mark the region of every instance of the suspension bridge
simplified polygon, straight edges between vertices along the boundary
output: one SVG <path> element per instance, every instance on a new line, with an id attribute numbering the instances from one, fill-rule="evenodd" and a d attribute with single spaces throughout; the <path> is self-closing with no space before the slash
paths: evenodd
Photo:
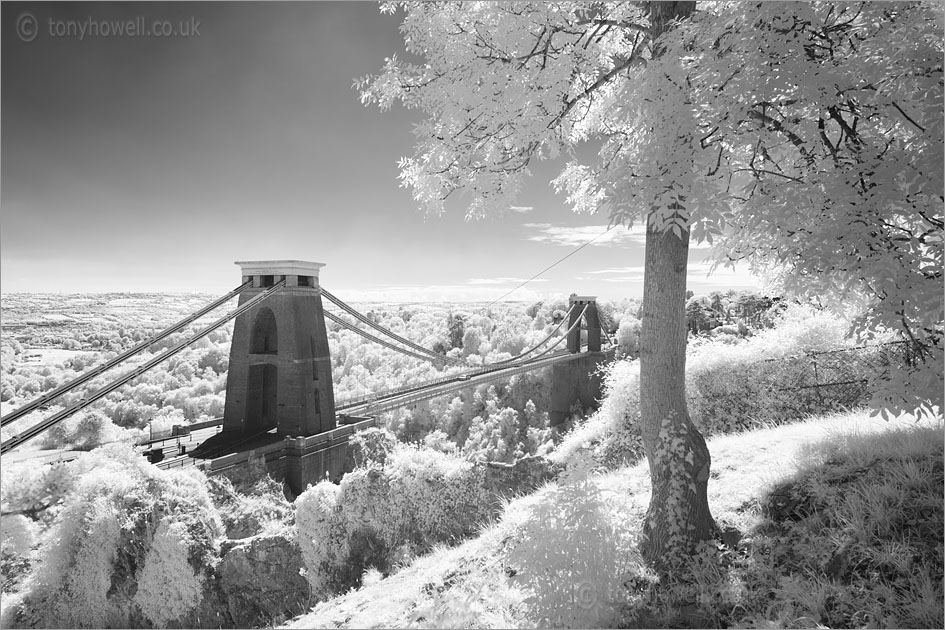
<path id="1" fill-rule="evenodd" d="M 592 407 L 601 393 L 596 367 L 612 355 L 612 348 L 603 349 L 595 298 L 572 295 L 566 316 L 542 340 L 511 357 L 471 368 L 464 360 L 425 347 L 376 323 L 319 285 L 319 270 L 324 264 L 293 260 L 239 262 L 243 279 L 235 289 L 142 342 L 0 418 L 3 428 L 116 368 L 239 296 L 236 307 L 162 352 L 123 373 L 55 413 L 0 443 L 0 453 L 6 454 L 116 390 L 227 323 L 234 321 L 223 418 L 185 427 L 174 435 L 154 437 L 141 445 L 160 467 L 200 465 L 210 472 L 224 471 L 261 458 L 276 477 L 286 480 L 295 492 L 326 476 L 337 480 L 347 468 L 347 439 L 356 432 L 375 425 L 379 414 L 518 374 L 547 367 L 553 369 L 552 425 L 564 419 L 575 400 Z M 434 364 L 443 375 L 433 380 L 335 400 L 326 321 L 390 350 Z M 582 330 L 586 335 L 586 346 L 582 345 Z"/>

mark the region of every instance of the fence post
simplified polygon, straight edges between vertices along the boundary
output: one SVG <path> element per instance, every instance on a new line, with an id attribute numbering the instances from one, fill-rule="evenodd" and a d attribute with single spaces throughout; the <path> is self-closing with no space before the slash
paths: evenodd
<path id="1" fill-rule="evenodd" d="M 823 407 L 824 403 L 823 394 L 821 390 L 820 377 L 819 379 L 818 363 L 813 352 L 808 355 L 812 363 L 814 374 L 814 387 L 819 404 Z"/>

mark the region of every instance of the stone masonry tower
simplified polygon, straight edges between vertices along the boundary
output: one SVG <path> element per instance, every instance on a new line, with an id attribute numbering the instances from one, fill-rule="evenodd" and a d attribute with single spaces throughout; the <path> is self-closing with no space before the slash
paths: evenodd
<path id="1" fill-rule="evenodd" d="M 587 336 L 587 350 L 591 352 L 599 352 L 601 348 L 601 330 L 595 296 L 579 296 L 573 293 L 569 298 L 569 306 L 571 310 L 568 327 L 574 326 L 583 313 Z M 577 326 L 568 336 L 567 343 L 568 351 L 572 353 L 580 352 L 581 346 L 581 327 Z"/>
<path id="2" fill-rule="evenodd" d="M 336 428 L 330 356 L 318 278 L 322 263 L 292 260 L 235 262 L 241 267 L 244 282 L 252 280 L 252 287 L 240 293 L 240 305 L 284 279 L 287 285 L 235 319 L 227 379 L 223 431 L 231 440 L 253 435 L 275 427 L 282 436 L 310 436 Z"/>
<path id="3" fill-rule="evenodd" d="M 556 364 L 552 367 L 552 378 L 553 384 L 549 416 L 551 425 L 556 426 L 566 421 L 574 404 L 579 402 L 584 411 L 595 407 L 602 394 L 603 379 L 598 371 L 599 365 L 605 361 L 605 354 L 601 352 L 601 326 L 596 304 L 596 297 L 571 294 L 568 305 L 572 307 L 568 327 L 574 326 L 567 339 L 567 350 L 573 354 L 581 352 L 581 343 L 582 327 L 576 324 L 583 313 L 584 327 L 587 334 L 587 354 L 574 360 Z"/>

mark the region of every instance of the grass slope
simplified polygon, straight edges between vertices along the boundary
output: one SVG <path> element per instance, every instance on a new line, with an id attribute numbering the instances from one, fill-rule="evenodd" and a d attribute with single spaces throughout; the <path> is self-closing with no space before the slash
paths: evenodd
<path id="1" fill-rule="evenodd" d="M 941 421 L 919 424 L 907 416 L 888 422 L 857 412 L 826 416 L 784 426 L 709 439 L 713 462 L 708 494 L 715 518 L 726 531 L 725 543 L 712 550 L 716 561 L 695 570 L 684 585 L 660 586 L 641 565 L 634 546 L 649 497 L 649 477 L 645 461 L 604 476 L 585 476 L 578 465 L 570 478 L 508 503 L 502 519 L 459 547 L 434 551 L 385 579 L 369 575 L 363 587 L 323 603 L 288 624 L 293 628 L 363 627 L 942 627 L 943 429 Z"/>

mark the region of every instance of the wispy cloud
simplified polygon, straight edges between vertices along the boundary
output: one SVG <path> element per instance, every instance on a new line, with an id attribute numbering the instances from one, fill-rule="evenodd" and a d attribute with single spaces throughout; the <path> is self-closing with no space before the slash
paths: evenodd
<path id="1" fill-rule="evenodd" d="M 576 247 L 593 241 L 593 245 L 616 246 L 636 245 L 643 246 L 645 242 L 645 236 L 644 226 L 637 224 L 630 228 L 622 225 L 608 226 L 603 224 L 583 226 L 556 226 L 545 223 L 527 223 L 522 225 L 532 232 L 527 236 L 528 240 L 570 247 Z M 690 240 L 690 250 L 712 248 L 707 242 L 700 243 Z"/>
<path id="2" fill-rule="evenodd" d="M 644 270 L 644 266 L 632 266 L 628 267 L 623 267 L 611 268 L 593 271 L 590 271 L 591 274 L 624 274 L 628 273 L 633 274 L 642 274 Z"/>
<path id="3" fill-rule="evenodd" d="M 472 286 L 468 285 L 431 285 L 427 286 L 387 286 L 368 289 L 339 292 L 339 298 L 348 302 L 375 302 L 398 303 L 429 302 L 447 303 L 466 302 L 490 302 L 500 298 L 506 291 L 508 287 L 485 285 Z M 506 297 L 502 301 L 535 301 L 548 297 L 525 287 Z"/>
<path id="4" fill-rule="evenodd" d="M 600 281 L 604 282 L 617 284 L 622 283 L 638 283 L 642 282 L 644 275 L 641 273 L 634 275 L 621 276 L 606 278 L 604 278 Z"/>
<path id="5" fill-rule="evenodd" d="M 509 206 L 509 210 L 513 212 L 524 214 L 530 212 L 535 208 L 532 206 L 517 206 L 513 205 Z"/>
<path id="6" fill-rule="evenodd" d="M 635 242 L 642 244 L 645 235 L 636 229 L 630 230 L 623 226 L 614 226 L 609 229 L 607 225 L 569 226 L 556 226 L 545 223 L 527 223 L 522 226 L 530 231 L 527 237 L 528 240 L 570 247 L 574 247 L 586 244 L 593 239 L 595 245 L 611 245 L 626 244 Z"/>
<path id="7" fill-rule="evenodd" d="M 524 278 L 499 277 L 497 278 L 474 278 L 467 281 L 467 284 L 472 285 L 505 285 L 518 284 L 528 281 Z M 547 282 L 547 279 L 535 279 L 529 281 L 531 282 Z"/>
<path id="8" fill-rule="evenodd" d="M 596 275 L 603 275 L 607 277 L 599 278 L 600 281 L 610 283 L 632 283 L 637 284 L 643 281 L 644 275 L 644 266 L 629 266 L 625 267 L 610 268 L 589 272 Z"/>
<path id="9" fill-rule="evenodd" d="M 751 274 L 745 265 L 740 265 L 733 268 L 720 266 L 712 270 L 712 261 L 695 261 L 687 264 L 687 288 L 697 292 L 709 292 L 713 290 L 725 290 L 731 288 L 759 288 L 761 284 L 760 280 Z M 600 276 L 599 281 L 609 283 L 640 283 L 644 276 L 644 266 L 629 266 L 609 268 L 588 272 L 595 275 Z"/>
<path id="10" fill-rule="evenodd" d="M 760 279 L 751 274 L 746 265 L 736 265 L 735 268 L 719 266 L 712 270 L 713 263 L 709 261 L 693 262 L 688 265 L 687 284 L 695 292 L 727 289 L 732 288 L 760 288 L 761 284 Z"/>

